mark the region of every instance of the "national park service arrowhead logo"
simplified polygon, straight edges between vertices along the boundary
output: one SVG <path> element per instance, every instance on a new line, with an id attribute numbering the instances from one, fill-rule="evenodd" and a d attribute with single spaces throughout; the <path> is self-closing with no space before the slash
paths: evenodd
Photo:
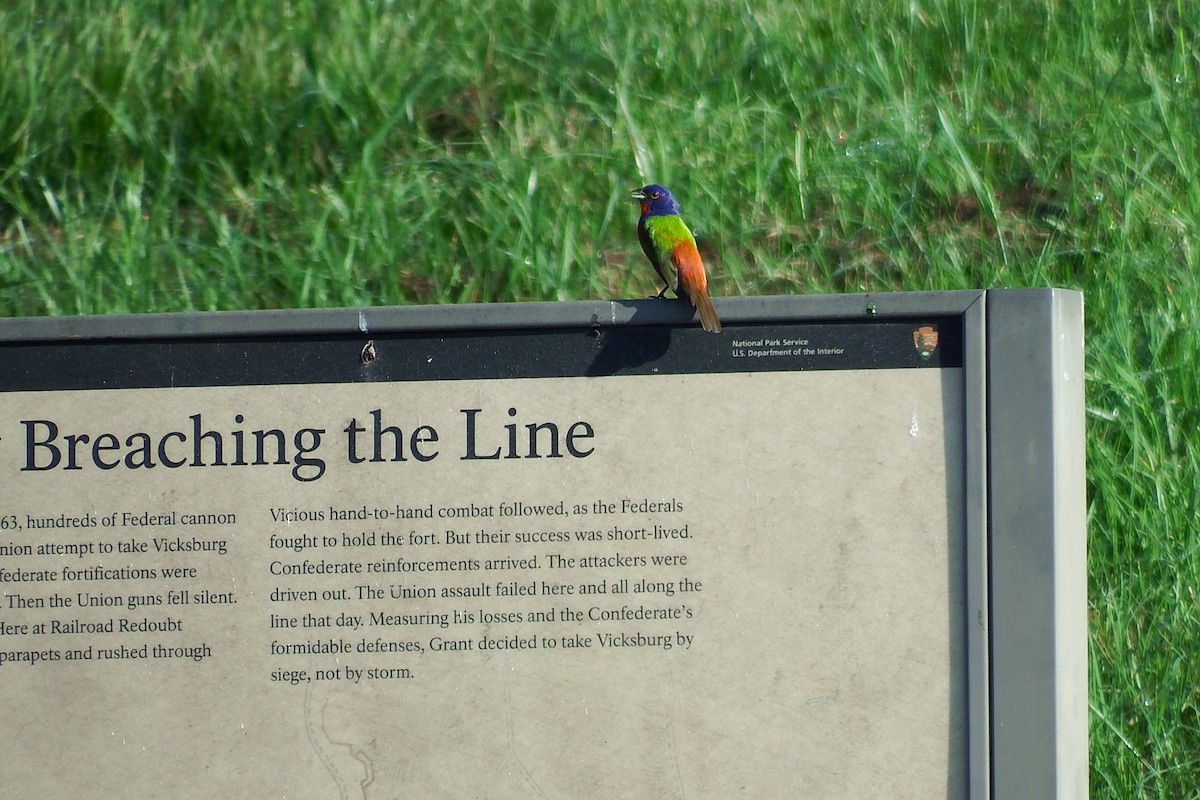
<path id="1" fill-rule="evenodd" d="M 914 330 L 912 334 L 914 345 L 923 360 L 927 360 L 932 356 L 938 345 L 938 332 L 935 327 L 927 325 Z"/>

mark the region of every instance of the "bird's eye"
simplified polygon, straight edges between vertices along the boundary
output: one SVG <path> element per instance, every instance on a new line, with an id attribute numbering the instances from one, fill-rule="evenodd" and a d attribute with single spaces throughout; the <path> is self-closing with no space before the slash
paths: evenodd
<path id="1" fill-rule="evenodd" d="M 657 191 L 651 193 L 651 195 L 650 195 L 652 199 L 657 199 L 660 197 L 660 193 Z"/>

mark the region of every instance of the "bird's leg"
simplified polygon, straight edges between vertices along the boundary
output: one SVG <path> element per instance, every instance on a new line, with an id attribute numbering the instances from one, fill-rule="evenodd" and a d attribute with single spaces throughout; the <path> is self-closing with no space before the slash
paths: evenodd
<path id="1" fill-rule="evenodd" d="M 655 295 L 652 296 L 657 299 L 663 299 L 667 290 L 670 288 L 669 284 L 664 284 L 661 290 Z"/>

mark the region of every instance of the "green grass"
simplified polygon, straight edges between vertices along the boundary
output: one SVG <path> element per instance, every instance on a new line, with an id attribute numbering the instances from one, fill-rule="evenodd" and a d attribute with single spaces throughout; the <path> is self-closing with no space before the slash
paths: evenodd
<path id="1" fill-rule="evenodd" d="M 671 185 L 707 249 L 717 294 L 808 293 L 1057 285 L 1081 289 L 1087 300 L 1092 752 L 1093 797 L 1190 798 L 1200 785 L 1200 478 L 1200 271 L 1199 7 L 1188 0 L 1119 3 L 825 2 L 713 3 L 491 2 L 227 3 L 0 3 L 0 316 L 645 296 L 656 284 L 636 245 L 629 191 L 649 179 Z"/>

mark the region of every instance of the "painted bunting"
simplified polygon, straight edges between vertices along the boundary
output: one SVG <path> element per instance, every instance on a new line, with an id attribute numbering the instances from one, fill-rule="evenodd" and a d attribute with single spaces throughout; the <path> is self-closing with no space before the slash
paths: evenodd
<path id="1" fill-rule="evenodd" d="M 641 213 L 638 224 L 638 235 L 643 250 L 665 285 L 656 296 L 662 298 L 669 287 L 673 289 L 678 297 L 687 299 L 697 311 L 704 331 L 720 332 L 721 326 L 708 294 L 705 269 L 693 235 L 679 215 L 679 206 L 672 194 L 663 186 L 650 184 L 632 192 L 631 197 L 640 201 Z M 669 272 L 677 279 L 673 286 Z"/>

